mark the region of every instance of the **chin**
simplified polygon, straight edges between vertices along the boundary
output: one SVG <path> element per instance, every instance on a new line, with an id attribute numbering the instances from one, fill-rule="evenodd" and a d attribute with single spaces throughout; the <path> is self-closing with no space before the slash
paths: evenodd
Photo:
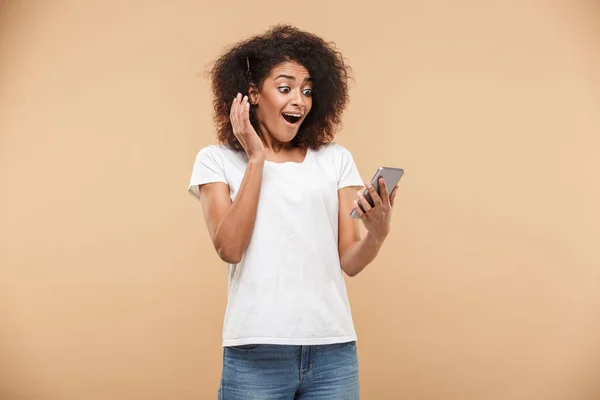
<path id="1" fill-rule="evenodd" d="M 282 130 L 277 134 L 273 135 L 275 139 L 282 143 L 288 143 L 290 142 L 298 135 L 299 129 L 290 130 L 289 127 L 285 127 L 288 129 Z"/>
<path id="2" fill-rule="evenodd" d="M 291 136 L 287 135 L 283 136 L 275 136 L 274 138 L 281 143 L 290 143 L 296 137 L 297 133 Z"/>

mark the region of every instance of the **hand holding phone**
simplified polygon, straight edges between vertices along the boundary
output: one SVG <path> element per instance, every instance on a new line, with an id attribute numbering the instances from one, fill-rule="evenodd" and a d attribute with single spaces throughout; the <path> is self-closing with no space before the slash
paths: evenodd
<path id="1" fill-rule="evenodd" d="M 384 167 L 380 167 L 376 172 L 370 182 L 373 187 L 378 195 L 381 196 L 380 190 L 379 179 L 383 178 L 386 184 L 387 190 L 389 195 L 393 189 L 398 183 L 404 173 L 404 170 L 400 168 Z M 365 188 L 363 195 L 371 207 L 374 207 L 374 203 L 372 199 L 368 189 Z M 355 219 L 360 218 L 357 212 L 353 209 L 351 212 L 350 216 Z M 359 206 L 362 211 L 365 212 L 364 208 L 359 204 Z"/>

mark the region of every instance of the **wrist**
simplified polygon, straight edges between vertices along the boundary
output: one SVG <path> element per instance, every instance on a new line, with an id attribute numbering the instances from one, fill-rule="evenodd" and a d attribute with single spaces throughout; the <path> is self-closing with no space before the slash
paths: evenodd
<path id="1" fill-rule="evenodd" d="M 266 157 L 264 154 L 253 154 L 253 155 L 248 157 L 248 162 L 249 164 L 260 165 L 264 164 Z"/>
<path id="2" fill-rule="evenodd" d="M 385 236 L 377 235 L 370 233 L 372 232 L 367 232 L 365 236 L 364 237 L 365 242 L 379 249 L 382 245 L 385 239 Z"/>

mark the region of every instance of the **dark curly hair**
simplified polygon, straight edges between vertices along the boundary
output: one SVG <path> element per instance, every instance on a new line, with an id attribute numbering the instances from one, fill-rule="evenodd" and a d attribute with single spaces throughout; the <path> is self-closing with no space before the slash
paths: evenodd
<path id="1" fill-rule="evenodd" d="M 346 63 L 341 53 L 337 51 L 334 43 L 325 41 L 316 35 L 288 25 L 276 25 L 264 33 L 250 38 L 234 45 L 228 49 L 218 58 L 209 72 L 213 94 L 214 121 L 216 126 L 219 142 L 236 151 L 244 151 L 233 132 L 230 120 L 231 102 L 238 93 L 247 94 L 249 86 L 253 83 L 260 92 L 265 79 L 274 67 L 285 61 L 293 61 L 305 67 L 311 76 L 313 85 L 312 90 L 313 106 L 302 124 L 300 133 L 291 141 L 294 147 L 317 149 L 324 144 L 332 141 L 337 130 L 341 124 L 341 116 L 348 102 L 348 83 L 350 67 Z M 260 136 L 260 133 L 253 106 L 250 108 L 250 122 Z"/>

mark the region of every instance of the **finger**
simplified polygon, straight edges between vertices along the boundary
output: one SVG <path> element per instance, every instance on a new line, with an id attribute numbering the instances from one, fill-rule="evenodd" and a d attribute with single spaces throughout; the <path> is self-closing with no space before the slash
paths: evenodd
<path id="1" fill-rule="evenodd" d="M 239 106 L 240 98 L 240 93 L 238 93 L 234 98 L 233 100 L 231 114 L 233 116 L 237 115 L 238 110 Z"/>
<path id="2" fill-rule="evenodd" d="M 365 214 L 360 207 L 358 201 L 356 200 L 354 200 L 354 206 L 353 208 L 359 217 L 360 218 L 362 219 Z"/>
<path id="3" fill-rule="evenodd" d="M 235 108 L 235 106 L 236 98 L 234 98 L 231 104 L 230 111 L 230 115 L 229 113 L 230 119 L 231 120 L 234 114 Z"/>
<path id="4" fill-rule="evenodd" d="M 376 189 L 370 182 L 366 184 L 367 189 L 373 201 L 374 207 L 381 207 L 382 203 L 380 196 L 378 195 Z"/>
<path id="5" fill-rule="evenodd" d="M 372 208 L 371 206 L 361 191 L 357 191 L 358 201 L 365 211 L 365 212 L 369 212 Z"/>
<path id="6" fill-rule="evenodd" d="M 392 191 L 391 195 L 390 196 L 390 204 L 393 208 L 395 199 L 397 193 L 398 185 L 396 185 Z"/>
<path id="7" fill-rule="evenodd" d="M 239 98 L 239 94 L 235 97 L 233 101 L 230 115 L 230 119 L 231 121 L 234 134 L 237 134 L 239 131 L 239 126 L 238 122 L 237 113 L 239 101 L 238 96 Z"/>
<path id="8" fill-rule="evenodd" d="M 249 118 L 250 104 L 251 103 L 247 102 L 245 104 L 245 108 L 244 121 L 249 128 L 250 124 L 251 126 Z"/>
<path id="9" fill-rule="evenodd" d="M 244 108 L 245 104 L 247 101 L 247 97 L 245 96 L 241 96 L 241 94 L 238 94 L 239 102 L 239 106 L 238 110 L 239 114 L 242 114 L 244 112 Z"/>
<path id="10" fill-rule="evenodd" d="M 230 119 L 232 119 L 235 115 L 236 111 L 237 97 L 234 97 L 234 98 L 231 105 L 230 114 Z"/>
<path id="11" fill-rule="evenodd" d="M 388 192 L 387 185 L 384 178 L 380 178 L 379 180 L 379 184 L 381 196 L 380 195 L 383 205 L 385 206 L 389 206 L 390 204 L 390 198 Z"/>
<path id="12" fill-rule="evenodd" d="M 242 128 L 246 128 L 245 123 L 246 108 L 247 102 L 247 98 L 245 95 L 240 102 L 239 110 L 239 114 L 238 116 L 241 129 Z"/>

